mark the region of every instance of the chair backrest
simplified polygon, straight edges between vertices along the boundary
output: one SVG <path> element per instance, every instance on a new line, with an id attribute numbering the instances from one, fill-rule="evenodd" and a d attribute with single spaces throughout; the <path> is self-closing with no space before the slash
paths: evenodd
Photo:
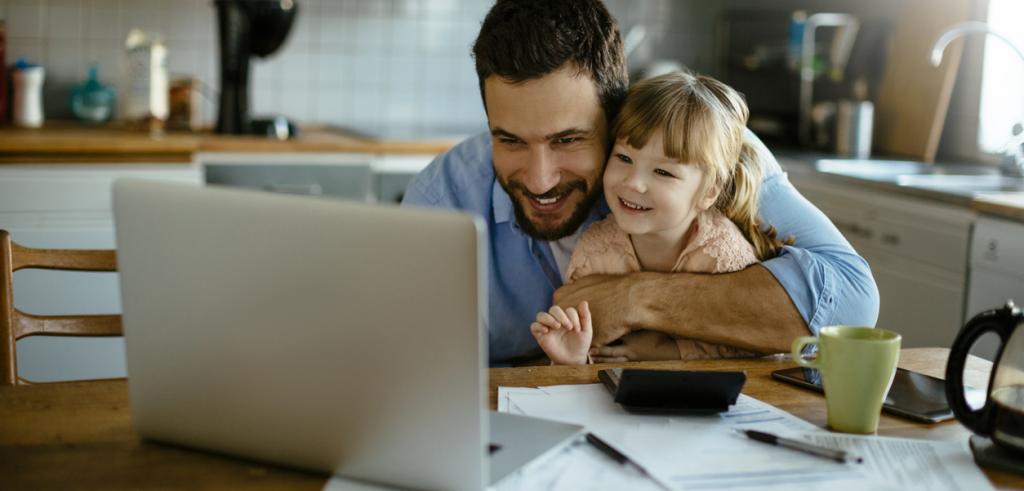
<path id="1" fill-rule="evenodd" d="M 65 336 L 122 336 L 121 315 L 73 315 L 51 316 L 33 315 L 14 308 L 13 285 L 13 273 L 21 269 L 39 269 L 110 272 L 117 270 L 116 253 L 112 250 L 84 250 L 38 249 L 23 247 L 12 241 L 9 232 L 0 229 L 0 385 L 15 385 L 28 383 L 17 376 L 16 341 L 27 336 L 38 335 Z"/>

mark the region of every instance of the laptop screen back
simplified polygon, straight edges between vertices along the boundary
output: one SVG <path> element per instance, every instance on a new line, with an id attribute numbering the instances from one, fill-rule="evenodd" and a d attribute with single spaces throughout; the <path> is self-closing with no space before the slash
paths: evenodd
<path id="1" fill-rule="evenodd" d="M 485 341 L 482 322 L 486 306 L 483 224 L 467 215 L 385 207 L 265 193 L 136 181 L 117 181 L 113 192 L 131 404 L 135 427 L 143 437 L 388 484 L 420 488 L 479 489 L 487 482 L 485 459 L 487 444 Z"/>

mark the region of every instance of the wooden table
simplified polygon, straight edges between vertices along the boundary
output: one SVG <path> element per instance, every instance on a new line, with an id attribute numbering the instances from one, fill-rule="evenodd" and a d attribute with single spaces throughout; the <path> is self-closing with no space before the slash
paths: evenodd
<path id="1" fill-rule="evenodd" d="M 322 489 L 324 476 L 139 440 L 131 425 L 126 380 L 120 380 L 51 384 L 22 387 L 0 387 L 0 489 L 100 488 L 109 489 L 176 488 L 213 489 Z M 795 366 L 789 359 L 760 359 L 638 363 L 631 367 L 676 368 L 707 370 L 745 370 L 749 378 L 743 392 L 788 411 L 821 427 L 826 419 L 824 400 L 820 395 L 772 380 L 769 374 L 773 370 Z M 619 364 L 570 367 L 529 367 L 490 369 L 490 406 L 495 408 L 497 386 L 537 386 L 596 382 L 596 371 Z M 965 440 L 970 433 L 955 421 L 934 425 L 919 424 L 883 414 L 878 434 L 941 440 Z M 904 349 L 899 366 L 942 378 L 948 349 Z M 976 358 L 969 361 L 965 379 L 970 385 L 985 386 L 991 363 Z M 985 474 L 999 487 L 1024 489 L 1024 477 L 988 470 Z"/>

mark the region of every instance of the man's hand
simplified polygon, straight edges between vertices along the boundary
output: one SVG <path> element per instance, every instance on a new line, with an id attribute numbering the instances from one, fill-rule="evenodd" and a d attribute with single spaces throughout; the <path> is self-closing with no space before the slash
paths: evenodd
<path id="1" fill-rule="evenodd" d="M 660 332 L 647 330 L 642 330 L 629 333 L 621 338 L 622 344 L 596 347 L 591 349 L 590 353 L 594 363 L 617 363 L 635 361 L 668 360 L 680 360 L 680 354 L 678 346 L 674 338 Z"/>
<path id="2" fill-rule="evenodd" d="M 531 331 L 538 343 L 551 360 L 557 364 L 586 364 L 593 334 L 591 318 L 588 303 L 585 301 L 580 303 L 578 309 L 570 307 L 564 310 L 555 304 L 548 312 L 540 312 L 530 327 Z"/>
<path id="3" fill-rule="evenodd" d="M 566 306 L 577 305 L 586 300 L 589 304 L 593 322 L 593 346 L 604 346 L 631 332 L 632 328 L 627 322 L 627 317 L 631 314 L 629 298 L 632 275 L 591 275 L 580 279 L 555 291 L 553 300 L 555 305 Z"/>

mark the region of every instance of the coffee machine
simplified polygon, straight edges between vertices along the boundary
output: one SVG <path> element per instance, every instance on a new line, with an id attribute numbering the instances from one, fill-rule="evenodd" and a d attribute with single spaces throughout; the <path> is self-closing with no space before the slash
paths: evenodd
<path id="1" fill-rule="evenodd" d="M 218 21 L 220 52 L 220 93 L 216 132 L 224 134 L 272 134 L 280 138 L 294 135 L 294 125 L 286 122 L 282 129 L 282 119 L 278 118 L 272 122 L 252 120 L 249 114 L 249 88 L 250 56 L 266 57 L 274 52 L 282 45 L 291 29 L 298 7 L 295 0 L 214 0 Z"/>
<path id="2" fill-rule="evenodd" d="M 950 351 L 946 372 L 946 395 L 956 418 L 975 434 L 970 438 L 970 445 L 978 465 L 1017 473 L 1024 474 L 1024 313 L 1010 300 L 1002 308 L 982 312 L 970 320 L 959 333 Z M 998 336 L 1000 342 L 993 365 L 984 406 L 977 408 L 968 405 L 964 393 L 963 373 L 969 351 L 980 337 L 987 333 L 993 333 Z"/>

